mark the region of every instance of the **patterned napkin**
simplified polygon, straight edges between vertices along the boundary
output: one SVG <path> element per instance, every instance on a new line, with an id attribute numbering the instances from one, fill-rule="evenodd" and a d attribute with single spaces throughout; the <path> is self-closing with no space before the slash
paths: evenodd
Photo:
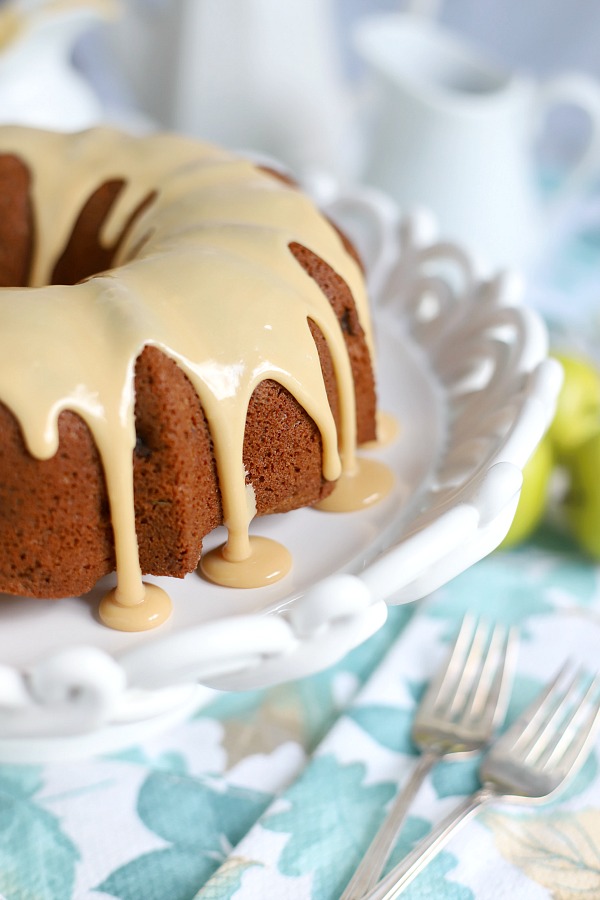
<path id="1" fill-rule="evenodd" d="M 9 900 L 86 900 L 118 897 L 122 900 L 288 900 L 336 900 L 383 817 L 385 807 L 416 761 L 409 734 L 412 713 L 425 685 L 441 662 L 466 610 L 520 626 L 521 640 L 518 668 L 508 719 L 512 719 L 567 656 L 594 670 L 600 659 L 600 570 L 586 563 L 561 536 L 549 531 L 520 551 L 494 553 L 421 604 L 393 609 L 383 629 L 333 668 L 306 679 L 263 691 L 223 694 L 175 730 L 115 756 L 63 765 L 0 767 L 0 893 Z M 531 900 L 600 897 L 600 781 L 597 748 L 577 777 L 556 801 L 539 807 L 494 806 L 468 825 L 405 893 L 408 900 L 435 898 L 494 900 L 510 896 Z M 439 764 L 416 799 L 390 865 L 476 785 L 477 760 Z"/>
<path id="2" fill-rule="evenodd" d="M 597 589 L 597 572 L 551 545 L 550 541 L 518 553 L 495 555 L 422 604 L 363 688 L 324 738 L 297 780 L 271 804 L 223 865 L 196 896 L 201 900 L 235 896 L 236 900 L 270 897 L 334 899 L 340 895 L 382 819 L 385 807 L 416 761 L 409 736 L 412 715 L 424 688 L 444 658 L 463 612 L 470 608 L 496 620 L 519 625 L 523 635 L 517 677 L 507 718 L 513 720 L 567 656 L 595 670 L 600 656 L 600 596 Z M 596 752 L 564 793 L 550 805 L 534 808 L 495 806 L 466 827 L 404 894 L 408 898 L 544 898 L 600 897 L 600 784 Z M 439 764 L 417 798 L 389 865 L 395 864 L 423 834 L 477 785 L 477 759 Z M 237 890 L 226 892 L 233 882 Z"/>

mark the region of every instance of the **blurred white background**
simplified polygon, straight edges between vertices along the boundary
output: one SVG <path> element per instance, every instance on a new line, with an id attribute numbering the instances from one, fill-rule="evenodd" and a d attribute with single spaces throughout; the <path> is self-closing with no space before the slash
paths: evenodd
<path id="1" fill-rule="evenodd" d="M 352 31 L 363 17 L 383 11 L 405 11 L 408 5 L 400 0 L 159 0 L 123 0 L 121 17 L 81 39 L 77 49 L 77 60 L 111 112 L 141 112 L 162 127 L 174 128 L 236 146 L 254 146 L 282 157 L 294 167 L 306 163 L 330 163 L 336 154 L 351 175 L 361 162 L 347 150 L 355 120 L 353 102 L 360 94 L 364 72 L 353 46 Z M 435 11 L 443 23 L 496 57 L 501 64 L 548 76 L 565 69 L 579 69 L 600 78 L 600 3 L 596 0 L 423 0 L 412 5 Z M 570 154 L 586 128 L 579 114 L 563 111 L 544 149 L 552 158 Z M 269 114 L 260 107 L 262 97 L 272 103 Z"/>
<path id="2" fill-rule="evenodd" d="M 364 150 L 364 113 L 369 101 L 364 71 L 352 38 L 359 22 L 380 12 L 403 12 L 411 8 L 437 16 L 442 23 L 498 60 L 499 65 L 547 76 L 575 68 L 600 78 L 600 3 L 596 0 L 0 0 L 0 121 L 10 121 L 17 114 L 33 124 L 79 128 L 103 118 L 139 126 L 171 128 L 236 147 L 250 147 L 276 155 L 298 172 L 316 166 L 334 169 L 339 177 L 359 178 Z M 564 109 L 551 124 L 551 139 L 542 143 L 548 160 L 568 158 L 585 137 L 585 116 Z M 84 84 L 66 100 L 66 79 L 52 94 L 58 53 L 70 55 L 100 104 L 85 115 Z M 13 10 L 26 22 L 39 22 L 36 34 L 14 29 Z M 48 20 L 61 18 L 63 33 Z M 111 5 L 117 14 L 106 21 Z"/>

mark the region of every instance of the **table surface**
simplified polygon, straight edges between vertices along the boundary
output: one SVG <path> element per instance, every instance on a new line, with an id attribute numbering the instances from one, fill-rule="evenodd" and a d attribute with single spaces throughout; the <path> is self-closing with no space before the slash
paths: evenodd
<path id="1" fill-rule="evenodd" d="M 516 678 L 507 720 L 511 720 L 567 657 L 595 671 L 600 663 L 600 569 L 582 556 L 558 525 L 547 524 L 525 545 L 513 551 L 497 551 L 427 599 L 411 606 L 392 608 L 384 628 L 332 668 L 317 675 L 267 690 L 219 695 L 189 719 L 167 733 L 115 755 L 58 765 L 0 767 L 0 893 L 8 900 L 61 900 L 117 897 L 126 900 L 162 900 L 278 898 L 336 900 L 382 819 L 386 805 L 413 767 L 416 755 L 409 738 L 411 718 L 422 690 L 435 671 L 466 610 L 519 626 L 521 637 Z M 466 899 L 600 897 L 600 744 L 567 790 L 551 803 L 536 807 L 494 806 L 468 825 L 406 891 L 405 897 Z M 600 324 L 600 216 L 597 199 L 591 195 L 584 213 L 572 218 L 530 274 L 529 298 L 547 317 L 555 342 L 598 352 Z M 414 805 L 389 865 L 476 785 L 477 760 L 441 763 L 427 780 Z"/>

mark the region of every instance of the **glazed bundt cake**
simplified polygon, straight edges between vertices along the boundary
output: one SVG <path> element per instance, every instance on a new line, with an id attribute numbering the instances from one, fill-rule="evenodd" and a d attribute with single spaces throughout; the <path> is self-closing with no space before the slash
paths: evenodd
<path id="1" fill-rule="evenodd" d="M 370 327 L 362 272 L 350 245 L 298 189 L 277 174 L 211 146 L 166 133 L 140 138 L 101 128 L 71 136 L 7 126 L 0 135 L 0 592 L 44 598 L 80 595 L 116 568 L 117 588 L 101 609 L 102 618 L 116 627 L 135 630 L 155 626 L 168 615 L 169 604 L 157 588 L 151 600 L 141 573 L 182 577 L 199 565 L 203 537 L 220 523 L 227 527 L 228 539 L 218 561 L 237 574 L 232 583 L 254 583 L 243 563 L 258 553 L 247 533 L 253 516 L 286 511 L 324 500 L 343 470 L 358 484 L 355 445 L 375 437 L 375 398 Z M 209 578 L 221 578 L 207 565 Z"/>

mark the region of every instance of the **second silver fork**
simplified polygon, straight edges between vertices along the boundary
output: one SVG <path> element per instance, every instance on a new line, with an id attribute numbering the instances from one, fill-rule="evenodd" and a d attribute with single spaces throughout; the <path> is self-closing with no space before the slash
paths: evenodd
<path id="1" fill-rule="evenodd" d="M 479 811 L 492 802 L 532 803 L 545 802 L 563 788 L 585 762 L 593 745 L 600 722 L 600 678 L 579 670 L 563 684 L 570 665 L 566 664 L 555 678 L 492 746 L 479 767 L 481 787 L 457 805 L 455 809 L 432 829 L 362 900 L 395 900 L 459 830 Z"/>
<path id="2" fill-rule="evenodd" d="M 427 774 L 438 761 L 450 754 L 466 755 L 480 751 L 490 740 L 495 730 L 504 718 L 509 697 L 516 656 L 517 639 L 516 632 L 501 625 L 491 626 L 468 615 L 464 620 L 446 663 L 431 683 L 418 708 L 411 731 L 411 737 L 421 754 L 407 783 L 393 802 L 383 823 L 339 900 L 358 900 L 376 884 L 396 841 L 410 805 Z"/>

